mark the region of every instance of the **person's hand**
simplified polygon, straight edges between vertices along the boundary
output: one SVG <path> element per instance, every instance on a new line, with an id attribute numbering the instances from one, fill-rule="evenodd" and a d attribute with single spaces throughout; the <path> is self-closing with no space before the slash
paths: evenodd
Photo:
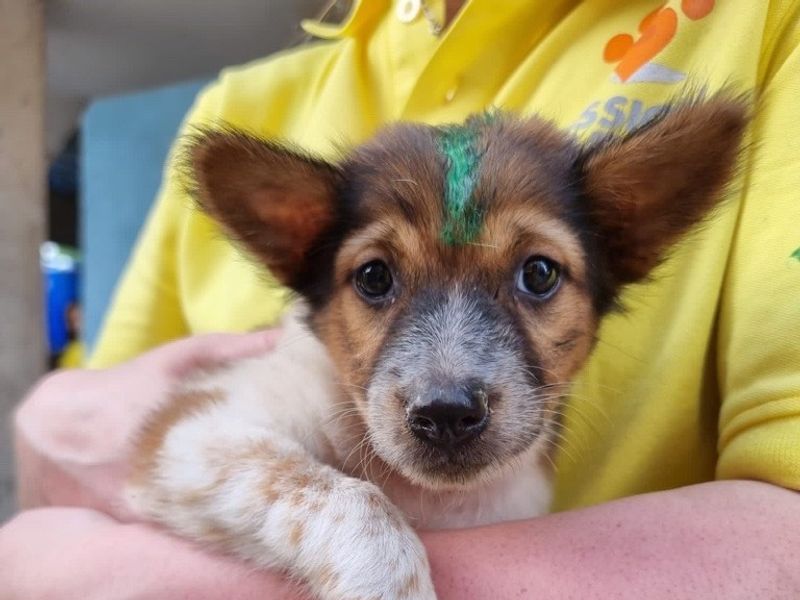
<path id="1" fill-rule="evenodd" d="M 106 370 L 74 370 L 57 372 L 43 378 L 22 403 L 16 415 L 15 430 L 20 502 L 22 508 L 41 506 L 76 506 L 91 507 L 121 519 L 131 518 L 118 496 L 126 475 L 131 439 L 150 411 L 162 401 L 176 383 L 193 368 L 266 352 L 273 348 L 277 335 L 277 331 L 262 331 L 249 334 L 209 334 L 176 341 L 149 352 L 134 360 Z"/>
<path id="2" fill-rule="evenodd" d="M 243 600 L 309 600 L 297 587 L 276 572 L 256 569 L 251 565 L 209 551 L 142 523 L 120 523 L 96 511 L 80 508 L 46 508 L 25 511 L 0 528 L 0 600 L 142 600 L 163 599 L 218 600 L 225 597 Z"/>

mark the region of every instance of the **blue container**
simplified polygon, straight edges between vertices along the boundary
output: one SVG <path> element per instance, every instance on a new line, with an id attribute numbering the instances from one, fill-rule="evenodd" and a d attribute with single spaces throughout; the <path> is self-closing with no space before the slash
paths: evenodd
<path id="1" fill-rule="evenodd" d="M 77 320 L 79 280 L 79 264 L 74 252 L 52 242 L 45 242 L 40 248 L 40 263 L 44 279 L 45 297 L 45 319 L 47 327 L 47 337 L 50 354 L 54 356 L 60 354 L 76 334 Z"/>

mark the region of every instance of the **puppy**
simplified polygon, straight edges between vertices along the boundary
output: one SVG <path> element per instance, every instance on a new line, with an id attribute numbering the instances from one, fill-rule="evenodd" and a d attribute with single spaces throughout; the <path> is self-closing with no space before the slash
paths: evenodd
<path id="1" fill-rule="evenodd" d="M 413 529 L 463 527 L 545 514 L 550 501 L 550 460 L 569 383 L 590 354 L 600 319 L 613 308 L 623 286 L 643 280 L 679 238 L 710 213 L 733 170 L 747 118 L 746 101 L 723 92 L 711 98 L 678 103 L 635 131 L 586 148 L 540 118 L 518 119 L 499 112 L 472 117 L 465 124 L 436 127 L 408 124 L 391 126 L 334 165 L 277 143 L 230 131 L 205 133 L 192 144 L 190 158 L 199 204 L 299 298 L 275 352 L 195 373 L 154 413 L 139 437 L 128 497 L 141 514 L 190 539 L 215 546 L 262 567 L 279 567 L 305 582 L 317 597 L 328 599 L 435 599 L 425 551 Z"/>

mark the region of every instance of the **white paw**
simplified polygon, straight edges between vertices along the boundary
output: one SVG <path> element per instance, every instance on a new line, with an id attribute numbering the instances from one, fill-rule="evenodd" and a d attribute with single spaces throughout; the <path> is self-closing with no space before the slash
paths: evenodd
<path id="1" fill-rule="evenodd" d="M 351 480 L 333 494 L 334 501 L 323 509 L 317 518 L 324 518 L 326 522 L 319 525 L 329 531 L 319 532 L 327 541 L 317 547 L 317 559 L 309 577 L 310 586 L 323 600 L 435 600 L 436 596 L 431 579 L 429 566 L 424 547 L 416 534 L 404 519 L 400 511 L 373 484 Z"/>

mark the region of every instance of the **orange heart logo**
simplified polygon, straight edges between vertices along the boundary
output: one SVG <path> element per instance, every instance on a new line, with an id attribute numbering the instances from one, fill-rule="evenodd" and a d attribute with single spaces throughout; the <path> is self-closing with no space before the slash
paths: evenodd
<path id="1" fill-rule="evenodd" d="M 608 41 L 603 52 L 603 57 L 606 62 L 618 64 L 614 71 L 621 81 L 625 82 L 663 50 L 674 39 L 678 26 L 678 16 L 675 10 L 662 5 L 646 15 L 639 24 L 639 37 L 636 41 L 629 33 L 617 34 Z M 702 19 L 713 10 L 715 0 L 682 0 L 681 9 L 685 16 L 692 20 Z"/>

